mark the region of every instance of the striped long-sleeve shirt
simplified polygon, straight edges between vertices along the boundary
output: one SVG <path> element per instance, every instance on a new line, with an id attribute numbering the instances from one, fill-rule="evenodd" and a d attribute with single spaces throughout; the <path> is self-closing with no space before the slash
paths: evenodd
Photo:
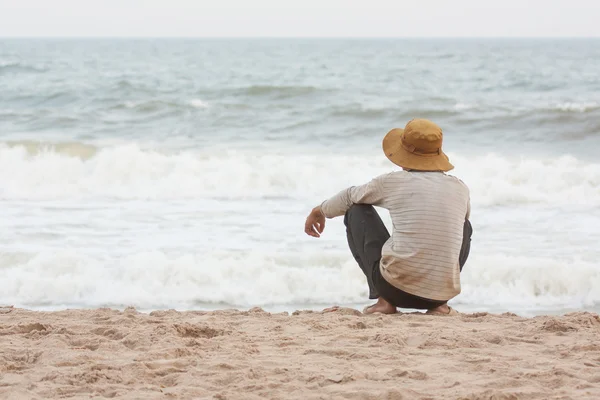
<path id="1" fill-rule="evenodd" d="M 408 293 L 428 299 L 447 301 L 461 292 L 460 281 L 459 254 L 461 249 L 464 223 L 470 212 L 469 190 L 465 184 L 457 178 L 441 172 L 422 172 L 396 171 L 376 178 L 364 185 L 351 187 L 342 191 L 323 203 L 321 207 L 323 214 L 328 218 L 344 215 L 353 204 L 370 204 L 387 209 L 391 217 L 393 228 L 390 239 L 383 245 L 380 269 L 383 277 L 392 285 Z"/>

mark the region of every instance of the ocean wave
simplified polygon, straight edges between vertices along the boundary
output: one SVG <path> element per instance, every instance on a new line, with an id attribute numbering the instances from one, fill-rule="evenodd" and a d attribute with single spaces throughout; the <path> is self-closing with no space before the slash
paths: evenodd
<path id="1" fill-rule="evenodd" d="M 188 104 L 192 106 L 194 108 L 202 109 L 207 108 L 209 108 L 209 104 L 200 99 L 191 99 Z"/>
<path id="2" fill-rule="evenodd" d="M 456 167 L 455 173 L 471 187 L 472 197 L 476 203 L 487 206 L 502 205 L 533 204 L 558 206 L 571 204 L 594 205 L 600 205 L 600 164 L 582 161 L 572 156 L 566 156 L 543 158 L 528 158 L 510 159 L 494 154 L 489 154 L 484 156 L 467 159 L 455 156 L 454 163 Z"/>
<path id="3" fill-rule="evenodd" d="M 108 109 L 112 111 L 128 111 L 130 110 L 137 113 L 152 113 L 171 110 L 172 111 L 184 111 L 187 109 L 205 109 L 209 108 L 209 104 L 200 99 L 197 98 L 189 100 L 179 100 L 157 99 L 129 100 L 120 102 L 110 105 Z"/>
<path id="4" fill-rule="evenodd" d="M 148 113 L 170 109 L 175 109 L 181 106 L 179 103 L 173 101 L 155 100 L 142 100 L 140 101 L 127 101 L 113 106 L 112 109 L 120 110 L 132 110 L 138 112 L 144 113 Z"/>
<path id="5" fill-rule="evenodd" d="M 576 308 L 600 305 L 600 291 L 596 289 L 600 284 L 600 271 L 597 263 L 592 263 L 581 260 L 564 261 L 542 256 L 536 256 L 493 254 L 479 254 L 475 253 L 467 263 L 461 277 L 463 291 L 456 301 L 458 303 L 482 306 L 500 306 L 513 309 L 528 307 L 571 307 Z"/>
<path id="6" fill-rule="evenodd" d="M 376 106 L 367 102 L 363 103 L 352 103 L 341 106 L 335 106 L 324 109 L 334 116 L 355 117 L 368 119 L 386 116 L 393 116 L 400 119 L 413 118 L 421 117 L 431 119 L 451 117 L 455 117 L 475 111 L 481 112 L 496 113 L 500 117 L 505 116 L 514 119 L 514 113 L 524 113 L 529 109 L 513 109 L 509 107 L 497 105 L 488 105 L 476 103 L 472 103 L 456 102 L 451 99 L 443 98 L 433 98 L 420 101 L 416 104 L 389 106 Z"/>
<path id="7" fill-rule="evenodd" d="M 158 93 L 167 93 L 176 94 L 177 92 L 174 87 L 171 90 L 159 89 L 151 82 L 138 78 L 133 77 L 131 78 L 123 78 L 113 81 L 111 85 L 107 88 L 121 98 L 133 94 L 145 96 L 154 96 Z"/>
<path id="8" fill-rule="evenodd" d="M 28 140 L 22 140 L 18 141 L 7 141 L 0 145 L 0 155 L 2 149 L 14 149 L 19 152 L 24 149 L 28 157 L 31 156 L 35 157 L 46 154 L 50 154 L 59 157 L 63 156 L 70 157 L 76 157 L 85 160 L 92 158 L 97 153 L 98 149 L 96 146 L 78 142 L 47 142 Z"/>
<path id="9" fill-rule="evenodd" d="M 551 110 L 555 110 L 563 112 L 571 112 L 586 113 L 584 112 L 600 109 L 600 103 L 591 101 L 589 102 L 568 102 L 560 103 L 551 108 Z"/>
<path id="10" fill-rule="evenodd" d="M 339 302 L 354 302 L 366 297 L 366 290 L 362 273 L 345 253 L 325 259 L 321 256 L 298 256 L 299 265 L 289 266 L 288 254 L 268 254 L 256 252 L 231 252 L 193 253 L 171 256 L 161 251 L 141 252 L 110 260 L 94 257 L 72 250 L 35 253 L 28 257 L 21 255 L 12 259 L 6 253 L 0 257 L 3 278 L 0 284 L 0 304 L 24 304 L 32 306 L 47 304 L 75 304 L 89 307 L 131 305 L 142 308 L 192 307 L 199 303 L 223 303 L 238 306 Z"/>
<path id="11" fill-rule="evenodd" d="M 65 90 L 61 90 L 44 94 L 43 96 L 27 96 L 23 99 L 30 102 L 30 107 L 24 109 L 27 111 L 35 113 L 36 111 L 49 112 L 54 109 L 71 105 L 77 104 L 81 101 L 80 94 Z"/>
<path id="12" fill-rule="evenodd" d="M 479 116 L 478 119 L 490 119 L 496 122 L 513 121 L 518 118 L 536 117 L 553 121 L 567 114 L 579 114 L 599 111 L 600 103 L 592 101 L 578 102 L 546 103 L 535 103 L 514 105 L 504 104 L 486 104 L 457 102 L 453 103 L 448 101 L 447 104 L 434 107 L 374 107 L 368 104 L 352 104 L 341 107 L 333 107 L 331 111 L 332 115 L 365 118 L 374 118 L 388 115 L 412 117 L 416 116 L 425 117 L 431 119 L 449 117 L 455 117 L 462 114 L 468 114 L 474 111 L 486 114 L 485 118 Z M 423 100 L 422 104 L 427 104 L 429 100 Z"/>
<path id="13" fill-rule="evenodd" d="M 330 115 L 337 117 L 346 117 L 368 119 L 381 118 L 389 113 L 394 111 L 394 109 L 386 108 L 382 108 L 366 107 L 359 104 L 355 104 L 342 107 L 336 107 L 328 108 Z"/>
<path id="14" fill-rule="evenodd" d="M 291 265 L 289 253 L 265 253 L 258 251 L 219 251 L 171 255 L 160 250 L 139 252 L 114 258 L 96 257 L 73 250 L 61 250 L 11 256 L 5 253 L 0 257 L 3 278 L 0 284 L 0 304 L 16 304 L 29 306 L 74 304 L 80 307 L 120 306 L 134 305 L 139 308 L 192 308 L 198 304 L 226 304 L 238 307 L 278 305 L 342 304 L 366 302 L 367 288 L 364 276 L 348 252 L 335 251 L 295 254 Z M 588 307 L 600 304 L 600 273 L 597 265 L 584 262 L 564 262 L 542 257 L 490 255 L 476 255 L 469 260 L 461 277 L 463 291 L 452 303 L 489 307 L 498 306 L 518 310 L 540 307 Z"/>
<path id="15" fill-rule="evenodd" d="M 457 111 L 462 111 L 469 110 L 477 108 L 477 106 L 476 105 L 458 102 L 458 103 L 455 104 L 453 108 Z"/>
<path id="16" fill-rule="evenodd" d="M 42 73 L 47 71 L 49 69 L 45 66 L 28 64 L 16 61 L 9 61 L 7 62 L 0 62 L 0 74 L 7 73 Z"/>
<path id="17" fill-rule="evenodd" d="M 544 102 L 540 103 L 533 102 L 526 104 L 486 104 L 457 102 L 452 106 L 445 109 L 434 109 L 430 111 L 434 113 L 438 112 L 442 115 L 448 115 L 475 111 L 495 114 L 494 119 L 498 121 L 505 120 L 512 120 L 515 118 L 539 115 L 545 116 L 553 114 L 559 116 L 566 113 L 585 113 L 595 111 L 600 109 L 600 103 L 593 101 L 584 101 L 582 102 L 566 102 L 548 103 Z M 429 110 L 425 109 L 421 111 L 426 114 Z"/>
<path id="18" fill-rule="evenodd" d="M 83 143 L 58 143 L 13 142 L 0 144 L 0 199 L 31 199 L 85 197 L 104 197 L 128 199 L 166 199 L 216 197 L 234 198 L 295 197 L 301 198 L 326 195 L 333 191 L 364 182 L 377 175 L 391 171 L 394 167 L 380 154 L 349 155 L 298 153 L 273 154 L 263 150 L 225 151 L 204 150 L 171 152 L 139 148 L 138 144 L 125 144 L 109 147 L 97 147 Z M 449 154 L 456 168 L 453 172 L 467 183 L 471 189 L 473 203 L 482 206 L 533 204 L 553 206 L 568 206 L 572 204 L 600 206 L 600 164 L 582 161 L 570 156 L 547 158 L 512 159 L 492 154 L 471 157 Z"/>
<path id="19" fill-rule="evenodd" d="M 500 117 L 509 118 L 533 116 L 538 116 L 541 118 L 546 118 L 549 116 L 555 116 L 559 117 L 566 114 L 578 114 L 594 112 L 600 109 L 600 103 L 593 101 L 589 101 L 571 102 L 568 101 L 564 102 L 531 102 L 526 104 L 512 105 L 507 104 L 503 105 L 491 105 L 476 108 L 486 111 L 490 111 L 499 112 Z"/>
<path id="20" fill-rule="evenodd" d="M 401 121 L 408 120 L 415 118 L 422 118 L 435 119 L 456 116 L 463 112 L 474 108 L 474 106 L 461 105 L 444 108 L 440 107 L 436 108 L 392 107 L 374 107 L 367 104 L 356 104 L 334 107 L 328 107 L 323 110 L 333 117 L 341 117 L 362 119 L 366 120 L 392 116 Z"/>
<path id="21" fill-rule="evenodd" d="M 273 96 L 281 99 L 309 95 L 322 90 L 322 89 L 311 86 L 288 86 L 284 85 L 280 86 L 272 85 L 255 85 L 240 89 L 240 92 L 249 96 Z"/>
<path id="22" fill-rule="evenodd" d="M 527 104 L 496 106 L 489 106 L 482 109 L 487 110 L 499 111 L 501 117 L 520 117 L 537 116 L 542 119 L 553 118 L 559 118 L 564 115 L 575 116 L 578 114 L 584 114 L 600 110 L 600 103 L 593 101 L 586 101 L 574 102 L 566 101 L 564 102 L 532 102 Z"/>

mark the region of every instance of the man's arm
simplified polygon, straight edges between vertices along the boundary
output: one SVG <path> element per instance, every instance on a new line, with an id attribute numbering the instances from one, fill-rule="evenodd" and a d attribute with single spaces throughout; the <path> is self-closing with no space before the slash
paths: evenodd
<path id="1" fill-rule="evenodd" d="M 313 209 L 307 218 L 305 224 L 305 233 L 310 236 L 317 237 L 324 231 L 326 218 L 335 218 L 333 217 L 344 215 L 349 208 L 354 204 L 364 204 L 377 205 L 381 203 L 383 199 L 383 186 L 381 181 L 384 175 L 374 179 L 368 183 L 360 186 L 351 187 L 340 192 Z"/>
<path id="2" fill-rule="evenodd" d="M 386 175 L 382 175 L 361 186 L 354 186 L 343 190 L 334 196 L 322 203 L 320 207 L 321 211 L 325 217 L 332 218 L 344 215 L 349 208 L 354 204 L 360 204 L 379 205 L 383 200 L 384 191 L 382 181 Z"/>

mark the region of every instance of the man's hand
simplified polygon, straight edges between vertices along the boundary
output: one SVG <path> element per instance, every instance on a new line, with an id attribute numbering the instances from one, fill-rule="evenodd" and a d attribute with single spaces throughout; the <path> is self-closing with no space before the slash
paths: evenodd
<path id="1" fill-rule="evenodd" d="M 311 236 L 318 238 L 324 231 L 326 218 L 322 212 L 320 206 L 316 206 L 311 212 L 307 218 L 305 224 L 305 233 Z"/>

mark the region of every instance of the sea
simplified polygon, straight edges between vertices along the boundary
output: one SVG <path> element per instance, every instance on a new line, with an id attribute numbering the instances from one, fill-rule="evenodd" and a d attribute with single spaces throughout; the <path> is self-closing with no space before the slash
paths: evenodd
<path id="1" fill-rule="evenodd" d="M 444 148 L 456 168 L 450 172 L 470 186 L 473 232 L 471 253 L 461 277 L 463 292 L 449 303 L 460 311 L 510 312 L 526 316 L 600 310 L 600 39 L 0 39 L 0 304 L 39 310 L 98 307 L 193 310 L 260 307 L 277 312 L 341 305 L 358 308 L 368 304 L 366 280 L 348 250 L 342 219 L 329 220 L 322 238 L 307 237 L 302 226 L 311 208 L 343 189 L 396 169 L 381 151 L 381 139 L 391 128 L 402 127 L 412 118 L 429 118 L 444 129 Z M 388 228 L 391 223 L 386 211 L 378 208 Z"/>

